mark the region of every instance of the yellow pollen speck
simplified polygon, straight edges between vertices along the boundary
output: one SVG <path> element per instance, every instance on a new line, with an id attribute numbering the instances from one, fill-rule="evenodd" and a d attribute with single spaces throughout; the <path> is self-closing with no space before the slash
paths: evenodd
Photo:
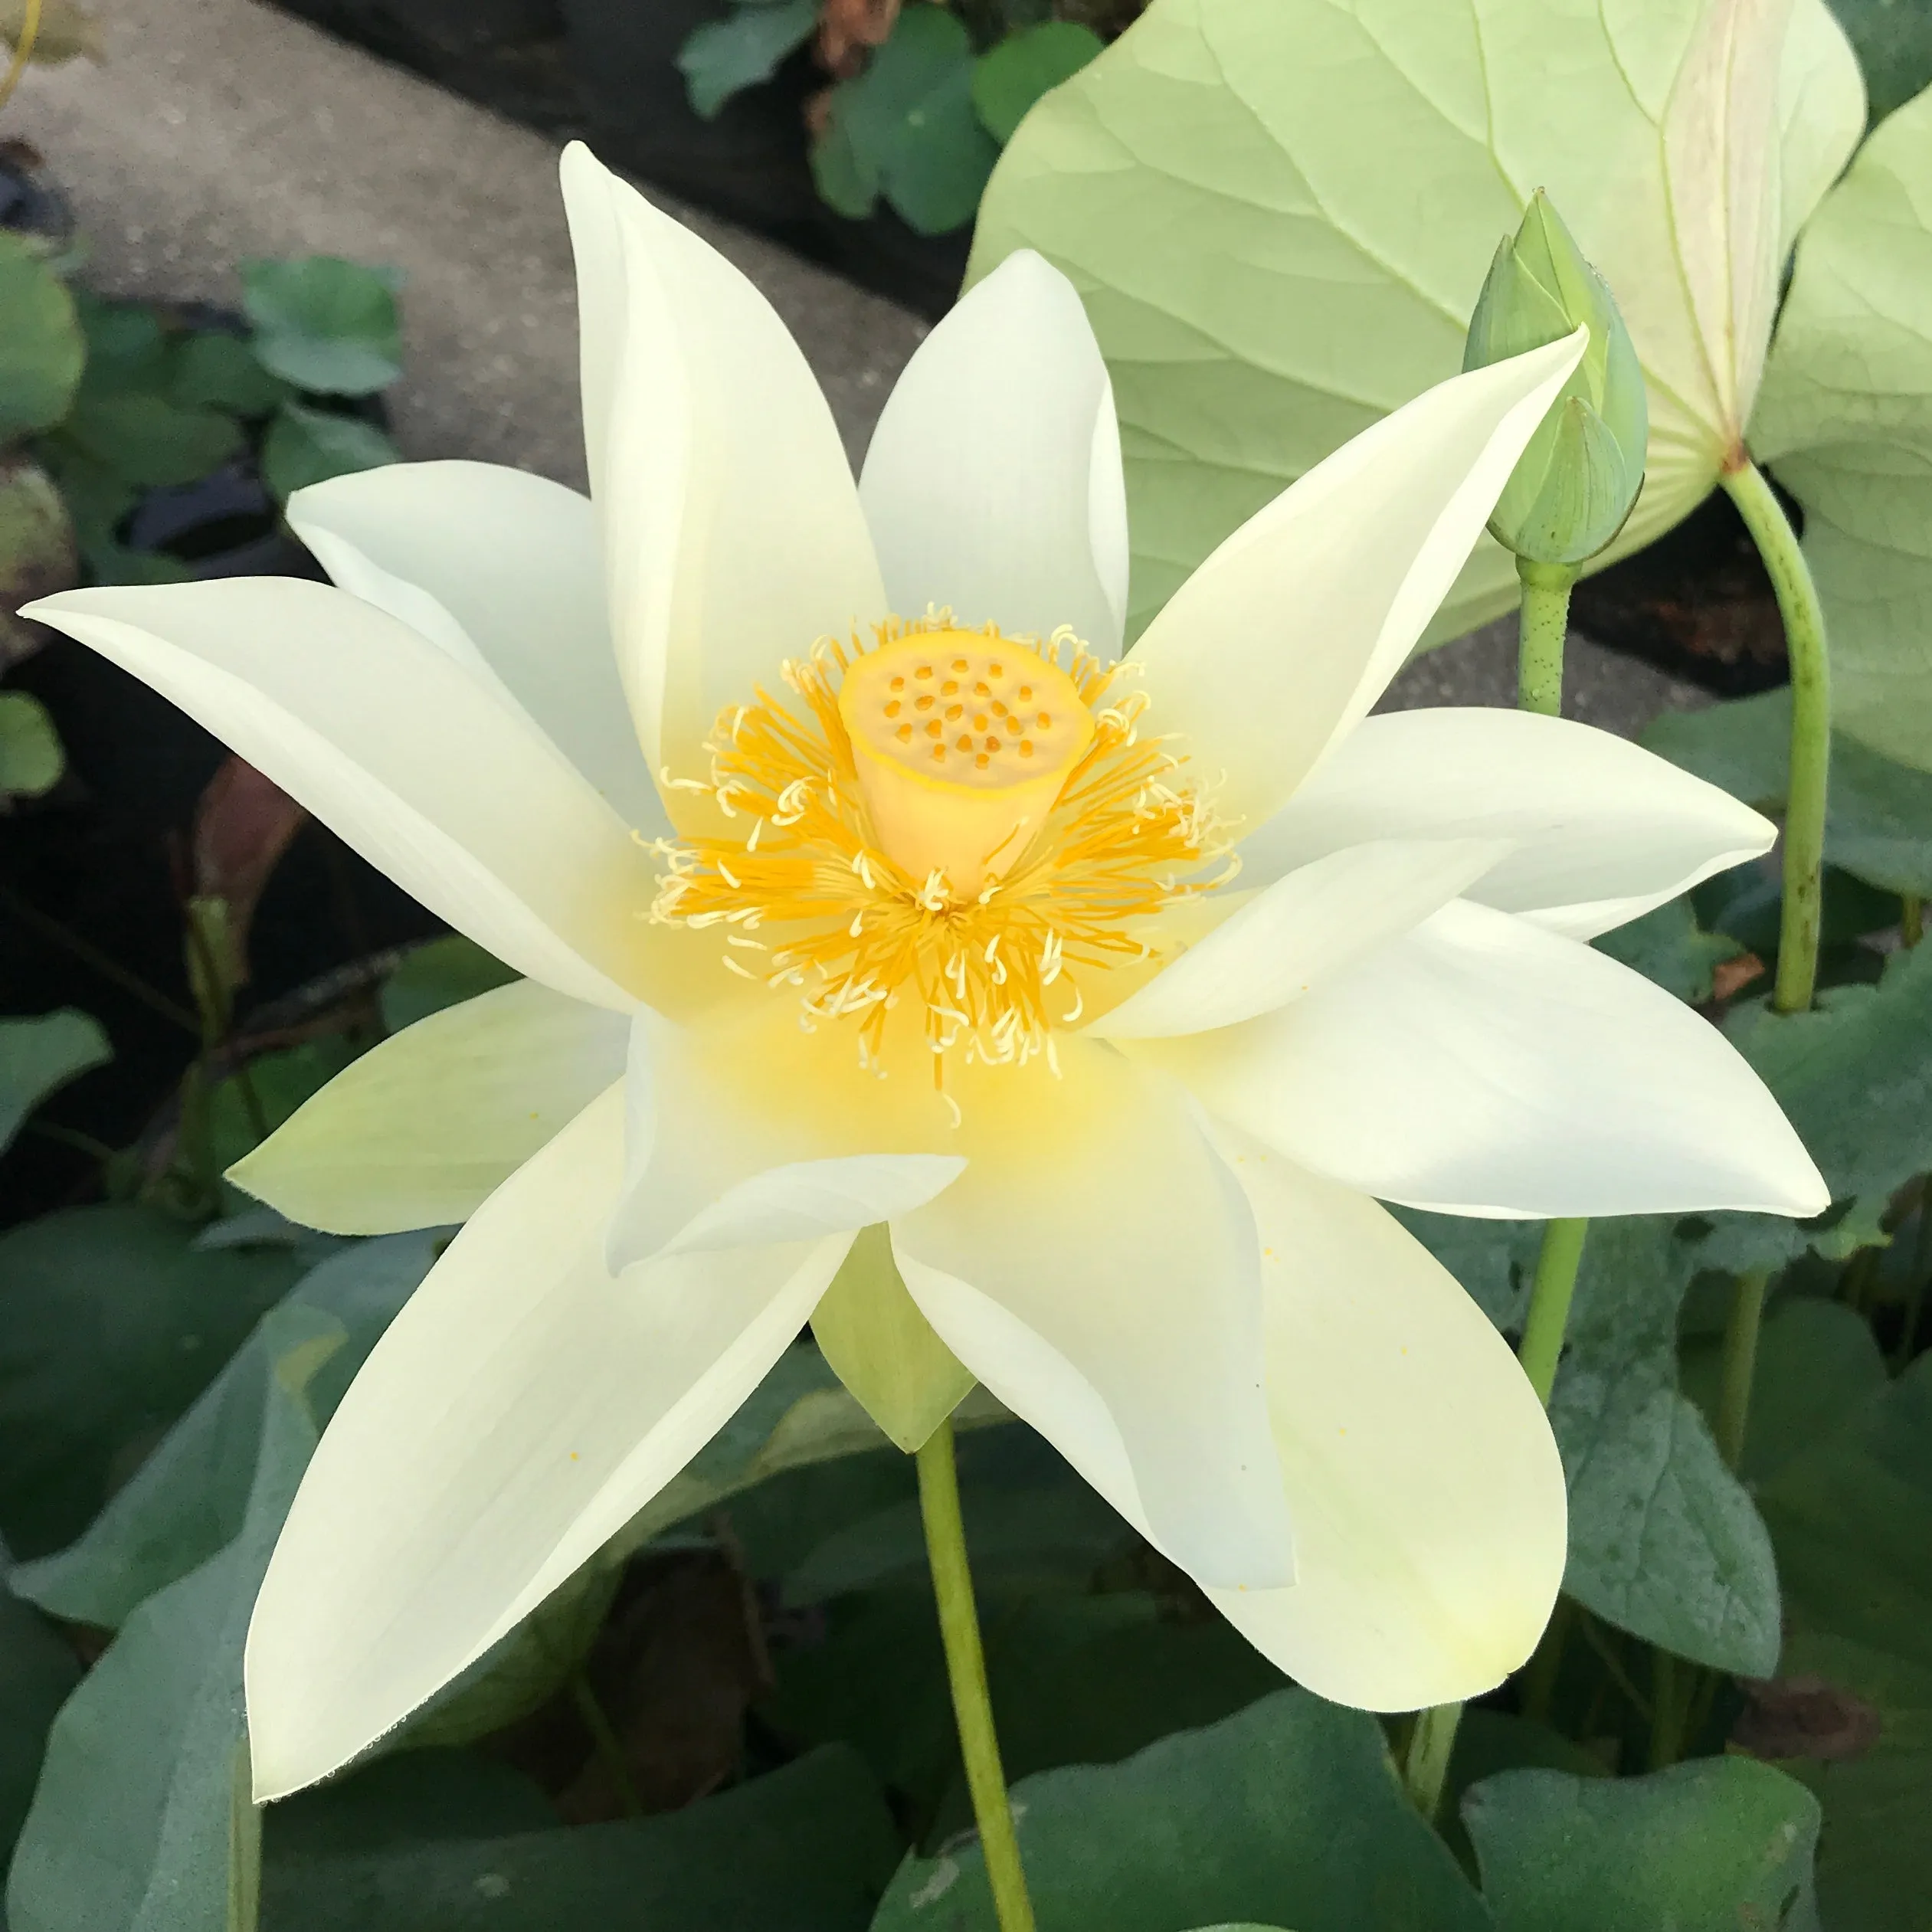
<path id="1" fill-rule="evenodd" d="M 722 714 L 712 742 L 709 781 L 681 780 L 725 805 L 718 831 L 671 847 L 653 917 L 702 930 L 729 922 L 724 938 L 781 928 L 764 973 L 737 972 L 800 1002 L 801 1027 L 848 1017 L 856 1023 L 862 1058 L 882 1075 L 900 1064 L 897 1012 L 919 1030 L 942 1096 L 951 1052 L 997 1065 L 1054 1056 L 1051 1034 L 1085 1011 L 1090 976 L 1148 960 L 1148 921 L 1226 881 L 1213 819 L 1190 787 L 1184 757 L 1139 725 L 1146 702 L 1065 630 L 1043 645 L 957 627 L 937 614 L 922 623 L 883 624 L 873 645 L 820 640 L 807 658 L 784 665 L 784 702 L 761 689 Z M 920 735 L 888 694 L 933 676 L 943 663 L 987 705 L 975 737 L 930 715 Z M 1041 724 L 1023 738 L 1012 706 L 1038 699 Z M 925 692 L 912 708 L 932 710 L 936 699 Z"/>
<path id="2" fill-rule="evenodd" d="M 884 715 L 889 718 L 896 717 L 901 714 L 903 708 L 901 702 L 896 699 L 886 704 L 884 709 Z"/>
<path id="3" fill-rule="evenodd" d="M 948 722 L 955 721 L 962 715 L 963 706 L 955 704 L 948 707 L 945 715 Z"/>
<path id="4" fill-rule="evenodd" d="M 951 697 L 957 695 L 959 687 L 957 679 L 948 679 L 941 686 L 941 696 Z"/>
<path id="5" fill-rule="evenodd" d="M 571 1451 L 569 1454 L 569 1459 L 574 1462 L 580 1460 L 579 1452 Z"/>

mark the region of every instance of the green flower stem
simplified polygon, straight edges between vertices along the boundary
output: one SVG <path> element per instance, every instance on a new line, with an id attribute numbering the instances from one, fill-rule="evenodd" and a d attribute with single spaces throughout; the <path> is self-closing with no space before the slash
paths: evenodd
<path id="1" fill-rule="evenodd" d="M 1419 1711 L 1410 1736 L 1403 1765 L 1403 1782 L 1412 1801 L 1424 1817 L 1434 1822 L 1440 1810 L 1463 1706 L 1459 1702 Z"/>
<path id="2" fill-rule="evenodd" d="M 1923 935 L 1924 927 L 1924 900 L 1923 896 L 1917 893 L 1901 894 L 1901 934 L 1903 944 L 1907 948 L 1915 947 Z"/>
<path id="3" fill-rule="evenodd" d="M 1561 1217 L 1545 1224 L 1518 1357 L 1540 1400 L 1547 1407 L 1564 1341 L 1588 1226 L 1587 1220 Z"/>
<path id="4" fill-rule="evenodd" d="M 644 1816 L 644 1809 L 630 1773 L 624 1747 L 581 1667 L 572 1672 L 568 1683 L 571 1698 L 591 1740 L 594 1754 L 611 1783 L 626 1816 L 634 1819 Z"/>
<path id="5" fill-rule="evenodd" d="M 1785 630 L 1793 699 L 1787 802 L 1783 832 L 1783 893 L 1774 1006 L 1785 1014 L 1807 1010 L 1813 1002 L 1821 932 L 1822 860 L 1830 745 L 1829 674 L 1823 614 L 1813 581 L 1790 522 L 1763 473 L 1747 458 L 1721 479 L 1761 555 L 1776 597 Z"/>
<path id="6" fill-rule="evenodd" d="M 915 1454 L 921 1508 L 964 1767 L 1000 1932 L 1034 1932 L 1034 1916 L 1024 1879 L 991 1707 L 982 1646 L 966 1547 L 951 1420 L 944 1420 Z"/>
<path id="7" fill-rule="evenodd" d="M 1580 572 L 1573 565 L 1539 563 L 1519 558 L 1516 564 L 1522 592 L 1519 621 L 1518 709 L 1554 716 L 1561 715 L 1565 640 L 1570 592 Z"/>
<path id="8" fill-rule="evenodd" d="M 32 54 L 41 23 L 42 0 L 25 0 L 21 20 L 11 59 L 3 76 L 0 76 L 0 106 L 3 106 L 12 94 Z"/>
<path id="9" fill-rule="evenodd" d="M 1519 558 L 1516 564 L 1523 593 L 1519 617 L 1518 707 L 1551 716 L 1561 713 L 1564 651 L 1570 592 L 1580 573 L 1574 566 L 1543 564 Z M 1559 1219 L 1547 1223 L 1519 1356 L 1538 1398 L 1547 1407 L 1564 1340 L 1587 1226 L 1583 1219 Z M 1413 1804 L 1433 1822 L 1439 1810 L 1463 1706 L 1453 1703 L 1418 1712 L 1404 1760 L 1403 1782 Z"/>
<path id="10" fill-rule="evenodd" d="M 1746 1439 L 1760 1331 L 1770 1273 L 1758 1270 L 1737 1278 L 1722 1345 L 1720 1392 L 1715 1434 L 1727 1465 L 1735 1470 L 1740 1463 Z"/>
<path id="11" fill-rule="evenodd" d="M 1646 1768 L 1651 1772 L 1662 1771 L 1676 1763 L 1681 1754 L 1681 1719 L 1685 1689 L 1675 1655 L 1660 1648 L 1653 1648 L 1652 1653 L 1652 1726 Z"/>

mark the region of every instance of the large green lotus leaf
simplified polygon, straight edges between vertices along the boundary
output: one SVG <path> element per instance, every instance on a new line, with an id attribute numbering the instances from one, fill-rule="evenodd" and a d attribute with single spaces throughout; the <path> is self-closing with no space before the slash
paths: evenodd
<path id="1" fill-rule="evenodd" d="M 17 1569 L 11 1580 L 16 1592 L 50 1613 L 74 1623 L 118 1629 L 147 1599 L 209 1561 L 243 1531 L 261 1451 L 276 1331 L 267 1321 L 258 1326 L 74 1544 Z M 304 1275 L 288 1298 L 341 1325 L 342 1344 L 307 1393 L 325 1421 L 362 1360 L 432 1263 L 438 1243 L 432 1235 L 410 1233 L 349 1245 Z"/>
<path id="2" fill-rule="evenodd" d="M 1104 55 L 1038 104 L 1007 149 L 985 195 L 968 279 L 983 276 L 1014 247 L 1031 245 L 1064 269 L 1079 287 L 1115 378 L 1133 515 L 1135 623 L 1143 624 L 1221 539 L 1292 480 L 1382 415 L 1459 369 L 1467 323 L 1498 239 L 1515 228 L 1529 194 L 1544 187 L 1619 300 L 1649 382 L 1649 481 L 1629 526 L 1599 564 L 1640 547 L 1683 517 L 1708 491 L 1748 410 L 1769 329 L 1780 254 L 1849 154 L 1863 125 L 1863 90 L 1850 48 L 1819 0 L 1790 5 L 1781 67 L 1773 67 L 1782 8 L 1770 0 L 1481 0 L 1449 7 L 1400 0 L 1160 0 Z M 1446 639 L 1510 607 L 1517 593 L 1510 559 L 1485 536 L 1431 633 Z M 1724 112 L 1726 73 L 1745 97 L 1760 76 L 1761 110 Z"/>
<path id="3" fill-rule="evenodd" d="M 1854 876 L 1890 892 L 1932 896 L 1932 777 L 1839 732 L 1833 744 L 1826 833 L 1826 859 Z M 1760 808 L 1781 813 L 1787 791 L 1792 696 L 1788 687 L 1701 711 L 1665 713 L 1641 735 L 1645 747 Z"/>
<path id="4" fill-rule="evenodd" d="M 85 352 L 74 300 L 59 277 L 21 236 L 0 231 L 0 445 L 58 421 L 68 408 L 82 372 Z"/>
<path id="5" fill-rule="evenodd" d="M 1847 1414 L 1842 1401 L 1829 1405 L 1816 1438 L 1776 1465 L 1761 1486 L 1760 1499 L 1785 1577 L 1790 1632 L 1783 1672 L 1842 1705 L 1846 1721 L 1818 1747 L 1797 1735 L 1788 1744 L 1823 1799 L 1826 1825 L 1819 1870 L 1821 1910 L 1832 1932 L 1922 1932 L 1932 1891 L 1932 1357 L 1922 1357 L 1894 1384 L 1878 1377 L 1871 1393 Z M 1817 1370 L 1815 1355 L 1796 1361 L 1789 1351 L 1761 1367 L 1757 1400 L 1787 1416 Z M 1780 1390 L 1779 1380 L 1801 1385 L 1798 1392 Z"/>
<path id="6" fill-rule="evenodd" d="M 110 1926 L 133 1932 L 254 1932 L 260 1825 L 249 1792 L 242 1685 L 242 1642 L 259 1582 L 319 1432 L 307 1384 L 345 1338 L 334 1318 L 292 1302 L 268 1316 L 261 1361 L 264 1403 L 257 1456 L 239 1534 L 213 1557 L 142 1603 L 61 1711 L 49 1734 L 42 1776 L 9 1873 L 5 1912 L 14 1932 L 75 1932 Z"/>
<path id="7" fill-rule="evenodd" d="M 1858 55 L 1865 78 L 1873 121 L 1878 122 L 1932 81 L 1932 10 L 1909 0 L 1831 0 L 1833 12 L 1842 25 Z"/>
<path id="8" fill-rule="evenodd" d="M 266 1311 L 293 1284 L 303 1266 L 287 1251 L 263 1248 L 214 1253 L 195 1249 L 192 1230 L 146 1207 L 126 1203 L 62 1210 L 0 1235 L 0 1530 L 18 1555 L 37 1557 L 77 1537 L 116 1485 L 206 1386 Z"/>
<path id="9" fill-rule="evenodd" d="M 1298 1691 L 1285 1691 L 1209 1727 L 1168 1737 L 1117 1766 L 1066 1767 L 1020 1781 L 1013 1793 L 1020 1847 L 1040 1923 L 1059 1932 L 1177 1932 L 1214 1920 L 1295 1927 L 1304 1932 L 1485 1932 L 1492 1923 L 1445 1847 L 1403 1794 L 1377 1722 Z M 977 1840 L 926 1859 L 909 1858 L 897 1874 L 874 1921 L 874 1932 L 996 1932 Z"/>
<path id="10" fill-rule="evenodd" d="M 1751 434 L 1752 447 L 1803 504 L 1806 548 L 1828 620 L 1836 722 L 1894 759 L 1932 770 L 1932 89 L 1893 113 L 1874 133 L 1804 234 Z"/>
<path id="11" fill-rule="evenodd" d="M 1610 1780 L 1540 1770 L 1505 1772 L 1474 1788 L 1462 1809 L 1499 1932 L 1636 1932 L 1636 1928 L 1761 1928 L 1771 1932 L 1819 1932 L 1812 1862 L 1820 1829 L 1818 1802 L 1801 1783 L 1772 1768 L 1734 1757 L 1688 1763 L 1648 1777 Z"/>
<path id="12" fill-rule="evenodd" d="M 1932 948 L 1894 954 L 1877 986 L 1851 985 L 1829 989 L 1811 1013 L 1780 1017 L 1760 1004 L 1734 1015 L 1727 1028 L 1734 1043 L 1770 1087 L 1820 1168 L 1836 1203 L 1858 1199 L 1881 1204 L 1903 1184 L 1932 1164 Z"/>
<path id="13" fill-rule="evenodd" d="M 862 1932 L 898 1853 L 899 1840 L 882 1793 L 854 1752 L 836 1745 L 672 1813 L 569 1829 L 443 1829 L 411 1842 L 395 1831 L 388 1845 L 297 1858 L 282 1857 L 272 1821 L 264 1881 L 264 1924 L 281 1932 Z"/>
<path id="14" fill-rule="evenodd" d="M 0 1020 L 0 1151 L 3 1153 L 29 1115 L 53 1092 L 86 1072 L 106 1063 L 113 1056 L 107 1038 L 98 1023 L 76 1008 L 67 1007 L 44 1015 Z"/>
<path id="15" fill-rule="evenodd" d="M 10 1861 L 15 1839 L 28 1810 L 40 1770 L 46 1734 L 57 1712 L 81 1675 L 78 1658 L 60 1632 L 33 1607 L 12 1593 L 8 1585 L 5 1554 L 0 1550 L 0 1868 Z"/>

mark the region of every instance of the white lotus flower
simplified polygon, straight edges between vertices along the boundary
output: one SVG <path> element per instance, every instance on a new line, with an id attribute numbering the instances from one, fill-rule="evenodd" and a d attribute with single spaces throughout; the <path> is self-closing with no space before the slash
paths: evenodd
<path id="1" fill-rule="evenodd" d="M 247 1684 L 258 1795 L 291 1791 L 360 1751 L 522 1619 L 632 1516 L 732 1413 L 799 1331 L 862 1227 L 884 1222 L 912 1297 L 958 1359 L 1179 1564 L 1271 1659 L 1328 1697 L 1393 1709 L 1478 1692 L 1522 1661 L 1543 1626 L 1564 1565 L 1564 1481 L 1543 1412 L 1492 1325 L 1374 1197 L 1485 1217 L 1825 1207 L 1819 1176 L 1767 1093 L 1713 1028 L 1583 941 L 1770 844 L 1760 816 L 1634 747 L 1572 722 L 1477 709 L 1367 717 L 1459 567 L 1581 339 L 1443 383 L 1337 453 L 1224 544 L 1119 666 L 1127 550 L 1119 451 L 1108 379 L 1071 287 L 1035 256 L 1010 260 L 931 334 L 889 402 L 856 490 L 823 399 L 773 312 L 730 265 L 575 148 L 563 172 L 579 267 L 591 502 L 532 476 L 466 463 L 398 466 L 302 492 L 290 513 L 341 588 L 270 579 L 67 593 L 34 609 L 175 700 L 440 915 L 529 977 L 413 1027 L 358 1062 L 237 1170 L 242 1182 L 302 1221 L 352 1233 L 468 1221 L 375 1352 L 326 1433 L 267 1573 L 250 1636 Z"/>

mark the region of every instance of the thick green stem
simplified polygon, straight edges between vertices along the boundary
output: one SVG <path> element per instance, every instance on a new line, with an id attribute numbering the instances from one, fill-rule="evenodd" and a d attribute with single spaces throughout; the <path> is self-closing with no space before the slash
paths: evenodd
<path id="1" fill-rule="evenodd" d="M 1659 1647 L 1652 1651 L 1652 1727 L 1646 1769 L 1654 1773 L 1675 1765 L 1681 1754 L 1681 1720 L 1684 1698 L 1677 1659 L 1669 1652 Z"/>
<path id="2" fill-rule="evenodd" d="M 1783 895 L 1774 1003 L 1778 1011 L 1788 1013 L 1809 1009 L 1815 991 L 1822 922 L 1822 860 L 1830 748 L 1829 673 L 1823 614 L 1813 581 L 1789 519 L 1763 474 L 1747 458 L 1721 478 L 1766 565 L 1783 619 L 1792 678 L 1793 707 L 1788 791 L 1783 834 Z"/>
<path id="3" fill-rule="evenodd" d="M 1518 708 L 1552 716 L 1561 714 L 1564 652 L 1570 592 L 1580 572 L 1573 566 L 1542 564 L 1518 558 L 1517 567 L 1523 593 L 1519 615 Z M 1519 1357 L 1540 1400 L 1547 1406 L 1563 1343 L 1587 1225 L 1583 1220 L 1557 1220 L 1547 1224 Z M 1411 1799 L 1424 1816 L 1433 1820 L 1439 1810 L 1463 1706 L 1457 1703 L 1420 1711 L 1405 1758 L 1403 1778 Z"/>
<path id="4" fill-rule="evenodd" d="M 1904 945 L 1909 948 L 1917 945 L 1923 935 L 1924 927 L 1924 900 L 1923 896 L 1917 893 L 1901 894 L 1901 935 Z"/>
<path id="5" fill-rule="evenodd" d="M 1541 1401 L 1547 1406 L 1564 1338 L 1588 1226 L 1587 1219 L 1561 1217 L 1545 1224 L 1519 1355 L 1525 1373 Z"/>
<path id="6" fill-rule="evenodd" d="M 951 1423 L 944 1420 L 915 1454 L 922 1514 L 964 1767 L 1000 1932 L 1033 1932 L 1034 1917 L 1023 1875 L 994 1723 L 964 1531 Z"/>
<path id="7" fill-rule="evenodd" d="M 1463 1707 L 1459 1703 L 1427 1708 L 1417 1712 L 1405 1758 L 1403 1780 L 1411 1799 L 1424 1818 L 1433 1822 L 1439 1813 Z"/>
<path id="8" fill-rule="evenodd" d="M 1570 592 L 1580 574 L 1574 566 L 1537 563 L 1519 558 L 1516 565 L 1523 594 L 1519 621 L 1518 709 L 1550 715 L 1561 715 L 1565 642 Z"/>
<path id="9" fill-rule="evenodd" d="M 1737 1278 L 1722 1345 L 1721 1383 L 1716 1430 L 1717 1442 L 1728 1466 L 1735 1470 L 1740 1462 L 1747 1436 L 1759 1336 L 1770 1274 L 1759 1270 Z"/>

